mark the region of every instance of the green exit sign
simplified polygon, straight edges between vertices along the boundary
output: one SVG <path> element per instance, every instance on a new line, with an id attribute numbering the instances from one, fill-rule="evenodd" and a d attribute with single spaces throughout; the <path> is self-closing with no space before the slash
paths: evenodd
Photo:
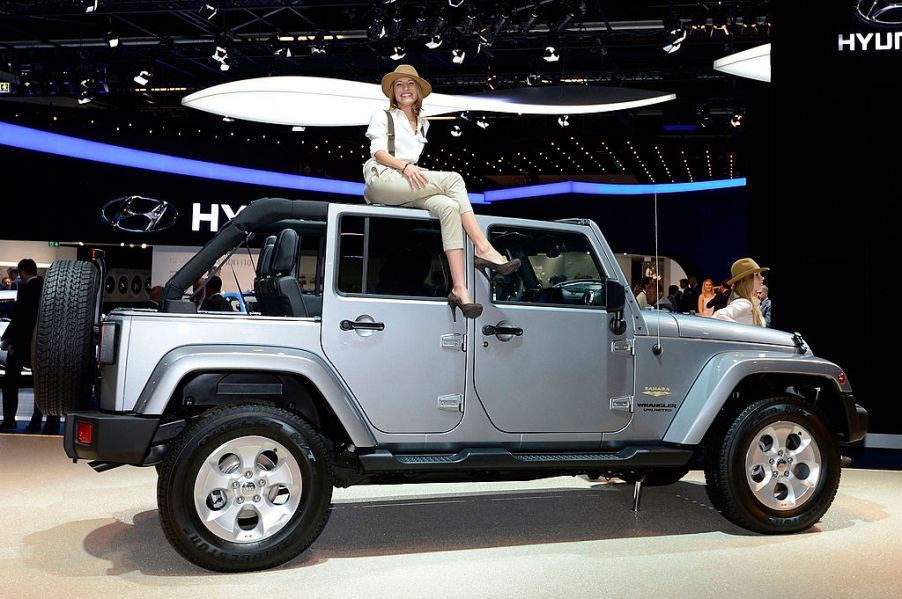
<path id="1" fill-rule="evenodd" d="M 49 247 L 60 247 L 60 242 L 56 241 L 51 241 L 47 243 Z"/>
<path id="2" fill-rule="evenodd" d="M 6 94 L 10 93 L 10 83 L 8 82 L 0 82 L 0 94 Z"/>

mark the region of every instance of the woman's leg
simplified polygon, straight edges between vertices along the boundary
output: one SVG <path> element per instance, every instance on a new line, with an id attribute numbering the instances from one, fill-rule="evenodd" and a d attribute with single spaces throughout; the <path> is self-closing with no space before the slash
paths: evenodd
<path id="1" fill-rule="evenodd" d="M 467 287 L 464 267 L 463 234 L 461 223 L 461 216 L 457 202 L 445 195 L 434 195 L 430 197 L 416 200 L 410 203 L 415 207 L 424 208 L 439 218 L 442 236 L 443 248 L 447 256 L 451 273 L 453 292 L 464 303 L 472 303 Z"/>

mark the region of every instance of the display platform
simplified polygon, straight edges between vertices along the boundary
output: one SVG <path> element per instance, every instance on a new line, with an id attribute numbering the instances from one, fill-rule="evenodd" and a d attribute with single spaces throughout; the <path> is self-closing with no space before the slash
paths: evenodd
<path id="1" fill-rule="evenodd" d="M 271 571 L 232 575 L 216 574 L 199 569 L 180 557 L 166 542 L 157 516 L 155 469 L 124 467 L 97 475 L 84 463 L 73 464 L 63 453 L 60 436 L 0 435 L 0 480 L 5 518 L 0 558 L 4 598 L 67 596 L 114 597 L 282 596 L 299 593 L 313 598 L 490 597 L 758 597 L 776 592 L 801 597 L 897 597 L 902 584 L 902 472 L 846 469 L 834 504 L 818 526 L 805 533 L 788 536 L 760 536 L 730 524 L 708 504 L 701 472 L 693 472 L 674 486 L 645 489 L 640 513 L 631 512 L 632 486 L 617 482 L 597 483 L 571 477 L 528 482 L 378 486 L 335 490 L 332 516 L 320 538 L 299 558 Z"/>

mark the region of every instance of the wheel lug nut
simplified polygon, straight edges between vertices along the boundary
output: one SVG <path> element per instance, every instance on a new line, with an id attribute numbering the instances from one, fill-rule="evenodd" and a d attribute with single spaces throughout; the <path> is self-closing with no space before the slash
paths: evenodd
<path id="1" fill-rule="evenodd" d="M 244 499 L 243 497 L 238 497 L 236 500 L 237 503 L 239 504 L 243 504 L 245 500 Z"/>
<path id="2" fill-rule="evenodd" d="M 782 456 L 783 454 L 783 450 L 779 450 L 778 453 L 779 456 Z"/>
<path id="3" fill-rule="evenodd" d="M 788 463 L 792 463 L 793 461 L 793 459 L 792 458 L 788 458 L 787 461 Z"/>
<path id="4" fill-rule="evenodd" d="M 775 469 L 773 472 L 772 470 L 772 474 L 774 477 L 778 477 L 779 476 L 777 471 Z"/>
<path id="5" fill-rule="evenodd" d="M 775 459 L 771 458 L 773 459 L 770 459 L 770 464 L 774 464 L 775 463 Z"/>
<path id="6" fill-rule="evenodd" d="M 255 502 L 259 502 L 261 499 L 260 495 L 254 495 L 253 500 Z"/>
<path id="7" fill-rule="evenodd" d="M 249 470 L 245 473 L 245 476 L 248 478 L 252 478 L 253 474 L 253 472 Z"/>
<path id="8" fill-rule="evenodd" d="M 234 481 L 232 484 L 233 489 L 234 488 L 238 488 L 239 486 L 239 485 L 238 481 Z"/>

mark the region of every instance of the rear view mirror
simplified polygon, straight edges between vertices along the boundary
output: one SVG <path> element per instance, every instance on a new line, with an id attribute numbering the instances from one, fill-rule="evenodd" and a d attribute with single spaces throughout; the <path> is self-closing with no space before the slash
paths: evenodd
<path id="1" fill-rule="evenodd" d="M 619 312 L 623 310 L 625 303 L 625 289 L 618 281 L 611 279 L 607 279 L 605 282 L 605 288 L 606 308 L 608 312 Z"/>

